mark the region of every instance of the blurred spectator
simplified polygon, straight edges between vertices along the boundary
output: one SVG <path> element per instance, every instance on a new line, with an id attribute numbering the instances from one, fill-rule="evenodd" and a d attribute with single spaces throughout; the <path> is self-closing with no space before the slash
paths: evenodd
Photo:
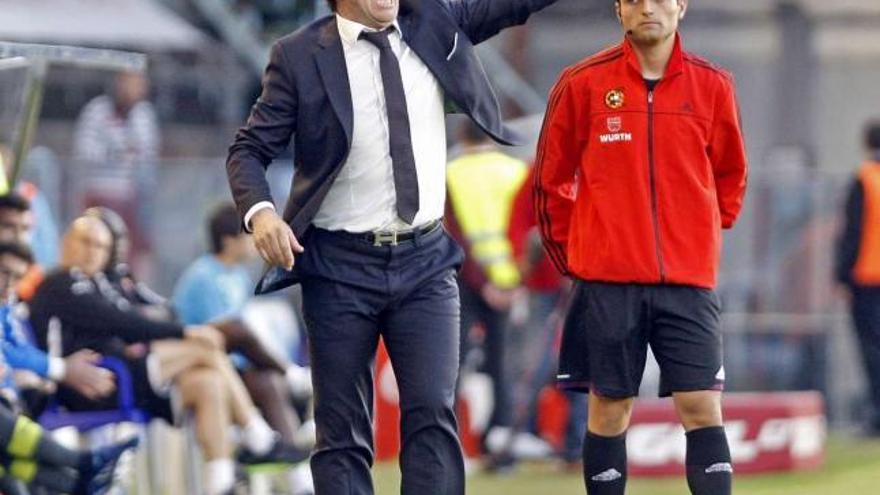
<path id="1" fill-rule="evenodd" d="M 105 268 L 110 254 L 111 234 L 101 221 L 92 217 L 79 217 L 73 224 L 64 238 L 61 268 L 49 274 L 38 289 L 31 304 L 33 324 L 41 345 L 48 346 L 51 322 L 56 319 L 61 325 L 62 351 L 65 355 L 85 348 L 113 355 L 125 361 L 133 377 L 136 404 L 154 417 L 173 420 L 169 396 L 170 386 L 179 392 L 183 406 L 194 411 L 198 440 L 207 461 L 205 468 L 206 492 L 211 495 L 228 493 L 235 481 L 235 465 L 232 459 L 232 445 L 229 429 L 233 423 L 243 429 L 242 441 L 250 462 L 299 462 L 305 454 L 278 441 L 277 434 L 267 424 L 252 401 L 224 353 L 222 336 L 215 329 L 205 326 L 185 328 L 177 323 L 149 320 L 123 308 L 120 299 L 107 298 L 101 281 L 95 277 Z M 58 395 L 64 406 L 76 410 L 113 409 L 116 400 L 92 401 L 62 387 Z M 123 344 L 149 343 L 147 353 L 131 356 Z"/>
<path id="2" fill-rule="evenodd" d="M 96 366 L 101 356 L 90 350 L 84 349 L 64 358 L 51 357 L 35 346 L 33 332 L 26 318 L 26 312 L 15 301 L 15 289 L 27 271 L 33 257 L 26 246 L 16 242 L 0 241 L 0 297 L 5 302 L 0 309 L 0 323 L 3 327 L 2 352 L 11 370 L 10 377 L 15 373 L 15 390 L 10 390 L 25 411 L 37 416 L 41 409 L 44 396 L 41 392 L 42 380 L 64 384 L 86 397 L 96 400 L 114 391 L 113 375 L 107 370 Z"/>
<path id="3" fill-rule="evenodd" d="M 286 442 L 297 443 L 300 422 L 290 402 L 292 392 L 296 398 L 308 398 L 311 394 L 311 377 L 308 369 L 289 362 L 283 363 L 275 357 L 287 353 L 270 353 L 242 320 L 242 312 L 251 298 L 253 283 L 246 268 L 246 262 L 255 255 L 251 237 L 240 229 L 240 219 L 234 204 L 228 203 L 215 208 L 209 218 L 210 253 L 201 256 L 187 268 L 177 283 L 172 302 L 183 324 L 212 324 L 223 332 L 232 351 L 239 348 L 257 367 L 245 362 L 240 365 L 245 383 L 270 425 L 278 431 Z M 290 471 L 290 483 L 296 493 L 312 493 L 314 489 L 307 466 L 301 466 Z M 283 342 L 272 342 L 272 348 L 283 346 Z"/>
<path id="4" fill-rule="evenodd" d="M 858 338 L 869 385 L 870 411 L 868 430 L 871 435 L 880 436 L 880 122 L 873 122 L 867 126 L 865 136 L 865 147 L 868 156 L 851 185 L 844 210 L 844 227 L 837 246 L 837 280 L 849 291 L 853 321 Z"/>
<path id="5" fill-rule="evenodd" d="M 525 400 L 532 402 L 544 386 L 555 381 L 555 368 L 558 334 L 558 313 L 564 310 L 560 307 L 569 289 L 570 283 L 558 273 L 544 250 L 534 206 L 534 192 L 535 168 L 530 168 L 528 177 L 523 183 L 514 201 L 508 232 L 515 259 L 528 292 L 528 318 L 523 327 L 525 338 L 531 339 L 524 342 L 523 349 L 541 350 L 544 355 L 538 361 L 536 368 L 525 384 Z M 566 397 L 569 402 L 569 419 L 565 434 L 565 440 L 561 454 L 566 463 L 579 463 L 581 459 L 583 438 L 586 426 L 587 400 L 583 394 L 567 392 Z M 521 360 L 526 362 L 526 356 Z"/>
<path id="6" fill-rule="evenodd" d="M 0 241 L 9 243 L 16 242 L 30 247 L 32 243 L 33 215 L 31 211 L 29 201 L 15 191 L 0 195 Z M 27 273 L 18 284 L 17 291 L 20 298 L 26 301 L 31 298 L 36 288 L 42 280 L 44 276 L 43 268 L 37 263 L 31 263 Z"/>
<path id="7" fill-rule="evenodd" d="M 152 214 L 150 206 L 155 188 L 158 158 L 161 146 L 158 121 L 152 105 L 147 99 L 150 85 L 143 74 L 126 72 L 116 75 L 112 94 L 98 96 L 86 105 L 79 117 L 76 126 L 74 140 L 74 157 L 78 163 L 79 191 L 85 206 L 110 206 L 120 213 L 131 228 L 134 252 L 137 257 L 146 250 L 149 226 L 146 221 Z"/>
<path id="8" fill-rule="evenodd" d="M 203 255 L 187 268 L 177 283 L 173 298 L 174 305 L 182 322 L 186 324 L 197 323 L 204 323 L 240 316 L 241 311 L 251 296 L 254 284 L 249 275 L 245 262 L 253 256 L 254 249 L 249 235 L 241 230 L 239 217 L 233 204 L 226 204 L 214 210 L 209 219 L 210 253 Z"/>
<path id="9" fill-rule="evenodd" d="M 32 247 L 38 264 L 45 266 L 52 266 L 57 263 L 58 255 L 58 240 L 57 227 L 49 203 L 46 198 L 32 182 L 20 181 L 14 188 L 10 182 L 14 179 L 13 163 L 11 150 L 0 142 L 0 195 L 6 196 L 13 189 L 27 200 L 29 207 L 23 220 L 28 222 L 27 236 L 33 235 L 35 242 Z M 28 238 L 22 242 L 29 242 Z"/>
<path id="10" fill-rule="evenodd" d="M 505 454 L 512 433 L 513 420 L 508 379 L 504 361 L 506 336 L 509 314 L 515 291 L 520 285 L 520 274 L 513 257 L 513 250 L 507 236 L 508 224 L 513 200 L 527 174 L 527 164 L 501 153 L 482 131 L 468 120 L 462 125 L 459 137 L 463 148 L 461 155 L 450 163 L 447 170 L 447 183 L 448 195 L 446 219 L 449 231 L 465 250 L 466 259 L 460 276 L 462 359 L 466 364 L 471 350 L 471 329 L 480 324 L 484 330 L 482 369 L 492 378 L 494 404 L 484 440 L 485 447 L 490 454 Z M 495 459 L 501 463 L 509 459 Z"/>
<path id="11" fill-rule="evenodd" d="M 148 318 L 158 321 L 175 321 L 177 317 L 168 301 L 162 296 L 154 291 L 144 283 L 136 279 L 129 263 L 131 246 L 131 242 L 128 228 L 123 218 L 112 209 L 105 207 L 93 207 L 85 210 L 84 215 L 99 219 L 107 228 L 111 235 L 111 245 L 109 257 L 101 275 L 110 287 L 105 292 L 105 296 L 111 299 L 117 299 L 117 304 L 131 309 Z"/>
<path id="12" fill-rule="evenodd" d="M 299 397 L 308 397 L 311 393 L 310 375 L 308 370 L 291 363 L 281 363 L 255 338 L 242 320 L 242 311 L 250 300 L 254 284 L 247 272 L 245 263 L 255 255 L 251 237 L 241 230 L 239 217 L 234 205 L 230 203 L 216 208 L 210 216 L 208 224 L 211 247 L 211 252 L 200 257 L 184 271 L 174 291 L 173 304 L 183 324 L 216 324 L 226 337 L 229 348 L 238 349 L 259 368 L 272 371 L 279 371 L 287 377 L 292 391 Z M 275 353 L 282 356 L 287 353 Z"/>

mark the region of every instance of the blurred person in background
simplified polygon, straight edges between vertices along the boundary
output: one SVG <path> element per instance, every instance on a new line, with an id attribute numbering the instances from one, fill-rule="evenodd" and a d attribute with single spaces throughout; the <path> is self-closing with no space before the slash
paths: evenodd
<path id="1" fill-rule="evenodd" d="M 122 217 L 111 208 L 100 206 L 85 209 L 83 215 L 99 219 L 111 233 L 111 242 L 110 255 L 104 268 L 96 277 L 105 279 L 107 283 L 101 286 L 111 288 L 105 295 L 110 298 L 124 299 L 128 304 L 118 301 L 120 305 L 128 307 L 146 317 L 159 321 L 173 321 L 177 317 L 169 301 L 161 295 L 154 291 L 146 284 L 138 279 L 133 272 L 130 262 L 132 243 L 128 227 Z"/>
<path id="2" fill-rule="evenodd" d="M 221 258 L 237 260 L 230 272 L 237 276 L 213 279 L 209 268 L 215 265 L 198 261 L 185 272 L 180 279 L 173 304 L 135 278 L 128 263 L 130 245 L 127 226 L 122 218 L 111 209 L 104 207 L 91 207 L 83 215 L 99 219 L 111 233 L 110 255 L 103 271 L 94 276 L 98 290 L 120 310 L 129 311 L 159 322 L 179 322 L 189 326 L 209 323 L 222 334 L 227 350 L 239 353 L 250 362 L 248 366 L 256 373 L 243 375 L 249 391 L 264 412 L 269 412 L 270 423 L 287 440 L 289 409 L 287 403 L 291 392 L 299 399 L 308 399 L 312 393 L 308 370 L 278 358 L 278 354 L 271 351 L 239 317 L 244 305 L 248 300 L 250 280 L 243 264 L 249 252 L 243 240 L 250 241 L 242 232 L 234 209 L 220 209 L 212 220 L 210 229 L 216 245 L 229 249 Z M 128 346 L 133 352 L 143 344 Z"/>
<path id="3" fill-rule="evenodd" d="M 14 305 L 15 288 L 34 259 L 28 247 L 15 241 L 0 241 L 0 297 L 8 302 L 0 308 L 0 323 L 4 327 L 0 361 L 0 446 L 0 490 L 9 495 L 28 494 L 20 482 L 69 493 L 100 493 L 112 482 L 112 470 L 119 455 L 135 443 L 127 443 L 91 454 L 74 452 L 54 443 L 40 428 L 20 413 L 23 405 L 21 401 L 22 385 L 21 373 L 30 373 L 43 379 L 59 381 L 78 390 L 87 397 L 98 398 L 105 396 L 114 390 L 113 376 L 108 370 L 94 366 L 100 356 L 89 350 L 80 351 L 66 358 L 51 357 L 34 346 L 29 339 L 29 327 Z"/>
<path id="4" fill-rule="evenodd" d="M 183 272 L 174 289 L 173 305 L 181 322 L 187 325 L 209 324 L 217 327 L 227 339 L 227 348 L 234 351 L 241 350 L 243 355 L 236 362 L 249 391 L 272 427 L 277 430 L 285 441 L 297 445 L 301 421 L 291 404 L 291 394 L 298 399 L 308 399 L 311 395 L 311 377 L 308 369 L 280 359 L 286 352 L 270 352 L 246 325 L 242 313 L 252 296 L 253 283 L 245 264 L 256 255 L 250 236 L 241 230 L 240 219 L 234 204 L 220 204 L 211 212 L 207 224 L 210 242 L 210 252 L 199 257 Z M 307 464 L 293 468 L 290 474 L 290 482 L 296 494 L 314 492 Z M 277 351 L 283 342 L 273 342 L 272 347 Z"/>
<path id="5" fill-rule="evenodd" d="M 588 431 L 584 441 L 584 480 L 589 495 L 624 495 L 627 477 L 626 432 L 644 371 L 649 344 L 661 368 L 660 396 L 671 396 L 686 434 L 686 470 L 688 485 L 693 495 L 731 495 L 733 467 L 722 418 L 721 393 L 724 383 L 720 302 L 715 292 L 723 229 L 731 229 L 741 210 L 746 187 L 747 161 L 732 75 L 685 51 L 677 29 L 687 10 L 688 0 L 626 0 L 613 3 L 624 34 L 623 42 L 564 70 L 552 92 L 537 152 L 535 200 L 546 249 L 560 272 L 577 280 L 562 342 L 558 382 L 565 387 L 589 392 Z M 570 185 L 576 180 L 578 189 L 572 199 Z"/>
<path id="6" fill-rule="evenodd" d="M 149 83 L 143 74 L 123 71 L 114 77 L 112 93 L 96 97 L 85 106 L 76 122 L 73 154 L 78 166 L 76 175 L 81 181 L 75 185 L 82 196 L 83 206 L 109 206 L 121 214 L 131 228 L 133 257 L 136 261 L 148 248 L 149 225 L 147 221 L 152 215 L 151 206 L 155 189 L 158 161 L 161 147 L 159 125 L 152 103 L 148 101 Z"/>
<path id="7" fill-rule="evenodd" d="M 29 223 L 27 233 L 34 241 L 31 246 L 38 264 L 44 267 L 52 267 L 58 262 L 58 243 L 59 239 L 56 221 L 48 200 L 35 184 L 20 178 L 17 184 L 10 184 L 14 177 L 12 154 L 8 147 L 0 143 L 0 188 L 0 195 L 5 196 L 14 193 L 27 201 L 28 205 L 27 219 Z M 33 156 L 43 156 L 45 148 L 31 150 Z"/>
<path id="8" fill-rule="evenodd" d="M 292 363 L 283 363 L 277 356 L 287 356 L 284 352 L 270 352 L 264 343 L 260 342 L 242 319 L 245 307 L 252 298 L 253 282 L 248 272 L 246 264 L 255 254 L 252 241 L 249 235 L 241 230 L 239 217 L 234 204 L 225 204 L 215 208 L 207 222 L 210 240 L 210 252 L 198 258 L 183 272 L 175 287 L 173 298 L 173 306 L 181 322 L 188 325 L 209 324 L 218 326 L 226 339 L 228 348 L 240 352 L 260 369 L 279 373 L 287 379 L 291 391 L 299 398 L 308 398 L 311 394 L 311 379 L 308 369 Z"/>
<path id="9" fill-rule="evenodd" d="M 499 142 L 512 142 L 517 136 L 503 123 L 500 108 L 473 46 L 511 26 L 525 23 L 531 14 L 552 4 L 555 0 L 466 0 L 462 1 L 328 0 L 334 15 L 324 16 L 274 44 L 263 80 L 263 91 L 229 149 L 226 174 L 245 229 L 252 229 L 257 250 L 270 266 L 258 284 L 257 294 L 275 291 L 301 282 L 313 377 L 318 445 L 310 463 L 319 494 L 373 494 L 373 363 L 381 337 L 387 347 L 400 392 L 401 424 L 401 493 L 460 495 L 465 491 L 464 463 L 454 408 L 459 352 L 459 295 L 454 273 L 462 260 L 461 248 L 439 226 L 444 209 L 446 153 L 445 102 L 451 102 Z M 282 214 L 276 212 L 265 169 L 292 141 L 297 170 L 295 184 Z"/>
<path id="10" fill-rule="evenodd" d="M 522 161 L 503 154 L 475 124 L 467 120 L 461 126 L 459 134 L 461 154 L 450 162 L 447 168 L 447 194 L 445 222 L 451 235 L 465 249 L 465 260 L 460 273 L 459 288 L 461 303 L 461 361 L 466 364 L 474 348 L 472 330 L 477 324 L 484 330 L 481 369 L 492 379 L 493 401 L 492 413 L 484 437 L 484 447 L 497 463 L 509 463 L 512 459 L 498 459 L 513 432 L 513 414 L 510 383 L 504 359 L 510 311 L 515 291 L 520 286 L 521 278 L 513 257 L 513 249 L 507 237 L 507 230 L 513 200 L 527 173 L 527 165 Z"/>
<path id="11" fill-rule="evenodd" d="M 253 255 L 249 237 L 241 231 L 234 206 L 217 209 L 211 219 L 209 227 L 214 251 L 198 260 L 185 271 L 178 282 L 173 301 L 169 301 L 135 277 L 128 262 L 130 243 L 127 227 L 123 218 L 108 207 L 93 207 L 86 210 L 83 215 L 98 218 L 111 232 L 110 256 L 103 271 L 95 276 L 99 290 L 119 308 L 133 311 L 153 320 L 167 322 L 178 321 L 186 325 L 197 325 L 209 323 L 223 335 L 226 346 L 230 351 L 239 352 L 260 369 L 279 373 L 287 379 L 290 388 L 297 397 L 306 398 L 311 395 L 311 385 L 308 370 L 290 363 L 284 363 L 240 320 L 241 312 L 250 298 L 250 278 L 246 269 L 246 260 Z"/>
<path id="12" fill-rule="evenodd" d="M 533 353 L 537 349 L 541 354 L 539 359 L 524 354 L 522 361 L 536 363 L 531 370 L 526 368 L 525 383 L 521 383 L 524 400 L 533 402 L 544 386 L 555 379 L 556 356 L 550 354 L 556 352 L 564 305 L 568 299 L 571 283 L 558 272 L 544 249 L 535 212 L 534 189 L 536 169 L 533 165 L 515 198 L 513 204 L 508 234 L 513 250 L 513 255 L 522 276 L 524 285 L 528 290 L 528 314 L 522 328 L 524 332 L 522 349 Z M 582 394 L 567 391 L 566 398 L 569 404 L 569 414 L 561 454 L 562 459 L 570 466 L 580 465 L 587 416 L 586 397 Z M 531 423 L 535 424 L 540 412 L 531 404 Z M 569 186 L 571 197 L 574 197 L 574 183 Z"/>
<path id="13" fill-rule="evenodd" d="M 47 348 L 52 320 L 60 323 L 62 355 L 68 355 L 85 348 L 123 359 L 132 375 L 135 391 L 135 403 L 154 417 L 173 423 L 170 395 L 172 388 L 178 392 L 183 406 L 194 412 L 197 438 L 205 456 L 205 486 L 209 495 L 229 493 L 235 483 L 235 466 L 230 426 L 237 425 L 242 429 L 243 459 L 249 463 L 279 462 L 296 463 L 307 457 L 306 453 L 284 443 L 266 422 L 252 401 L 225 353 L 223 336 L 210 326 L 184 326 L 174 322 L 162 322 L 146 318 L 128 310 L 119 298 L 108 298 L 98 275 L 107 264 L 113 236 L 98 218 L 83 216 L 74 221 L 64 238 L 61 267 L 47 275 L 31 302 L 31 318 L 40 346 Z M 63 405 L 73 410 L 91 410 L 114 409 L 116 402 L 114 397 L 101 401 L 94 401 L 62 387 L 57 394 Z M 148 343 L 144 353 L 131 356 L 127 344 Z"/>
<path id="14" fill-rule="evenodd" d="M 0 242 L 16 242 L 30 247 L 32 239 L 33 217 L 30 207 L 30 203 L 22 196 L 16 192 L 8 192 L 0 196 Z M 26 301 L 31 298 L 35 289 L 41 282 L 44 276 L 44 268 L 37 263 L 31 263 L 27 275 L 20 281 L 17 291 L 20 298 Z"/>
<path id="15" fill-rule="evenodd" d="M 872 436 L 880 436 L 880 121 L 873 121 L 866 126 L 864 143 L 866 160 L 850 186 L 843 213 L 844 217 L 843 228 L 837 244 L 836 277 L 848 293 L 852 316 L 867 377 L 869 402 L 867 433 Z"/>
<path id="16" fill-rule="evenodd" d="M 91 399 L 99 399 L 112 393 L 115 387 L 113 373 L 96 365 L 102 356 L 85 348 L 66 357 L 50 356 L 36 346 L 34 334 L 27 319 L 27 310 L 17 302 L 15 291 L 33 261 L 32 255 L 28 247 L 15 241 L 0 240 L 0 295 L 5 303 L 0 308 L 0 323 L 3 327 L 2 349 L 11 370 L 9 374 L 15 385 L 16 405 L 33 417 L 38 416 L 42 410 L 46 398 L 54 392 L 54 388 L 45 385 L 56 383 L 66 386 Z"/>

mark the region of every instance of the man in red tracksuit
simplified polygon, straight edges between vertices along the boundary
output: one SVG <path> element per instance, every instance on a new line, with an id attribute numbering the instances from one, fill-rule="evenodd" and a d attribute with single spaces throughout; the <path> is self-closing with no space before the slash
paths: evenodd
<path id="1" fill-rule="evenodd" d="M 553 89 L 538 149 L 535 200 L 546 248 L 559 271 L 576 279 L 576 293 L 563 339 L 558 380 L 563 387 L 591 391 L 584 451 L 584 478 L 589 495 L 623 495 L 626 481 L 625 434 L 650 345 L 661 367 L 661 396 L 671 395 L 687 434 L 687 480 L 693 495 L 730 495 L 733 468 L 722 424 L 721 395 L 723 376 L 719 301 L 714 291 L 721 247 L 721 230 L 732 227 L 740 211 L 745 191 L 747 164 L 732 78 L 728 73 L 682 49 L 678 26 L 687 9 L 687 0 L 617 0 L 614 5 L 626 36 L 622 43 L 566 69 Z"/>

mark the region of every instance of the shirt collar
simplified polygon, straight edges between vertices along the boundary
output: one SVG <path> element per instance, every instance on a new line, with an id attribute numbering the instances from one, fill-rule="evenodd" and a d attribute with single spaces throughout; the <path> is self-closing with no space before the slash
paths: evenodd
<path id="1" fill-rule="evenodd" d="M 337 13 L 336 16 L 339 33 L 342 41 L 345 45 L 352 46 L 358 41 L 360 35 L 362 31 L 373 32 L 377 30 L 343 17 Z M 400 36 L 402 32 L 396 19 L 392 24 L 399 36 Z"/>
<path id="2" fill-rule="evenodd" d="M 682 42 L 680 34 L 676 31 L 675 38 L 675 42 L 671 56 L 664 73 L 663 79 L 679 74 L 683 71 L 683 51 Z M 641 67 L 631 41 L 626 37 L 623 44 L 624 53 L 629 66 L 640 75 L 642 74 Z"/>

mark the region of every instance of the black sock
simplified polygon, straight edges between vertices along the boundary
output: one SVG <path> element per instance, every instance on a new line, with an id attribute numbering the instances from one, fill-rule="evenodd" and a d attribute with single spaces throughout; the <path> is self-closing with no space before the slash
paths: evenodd
<path id="1" fill-rule="evenodd" d="M 732 479 L 733 471 L 728 443 L 723 426 L 697 429 L 687 433 L 687 446 L 686 461 L 688 485 L 693 495 L 730 495 L 732 491 Z"/>
<path id="2" fill-rule="evenodd" d="M 625 433 L 615 437 L 603 437 L 587 431 L 585 437 L 583 449 L 584 479 L 588 495 L 623 495 L 625 491 L 627 472 L 626 437 Z"/>

